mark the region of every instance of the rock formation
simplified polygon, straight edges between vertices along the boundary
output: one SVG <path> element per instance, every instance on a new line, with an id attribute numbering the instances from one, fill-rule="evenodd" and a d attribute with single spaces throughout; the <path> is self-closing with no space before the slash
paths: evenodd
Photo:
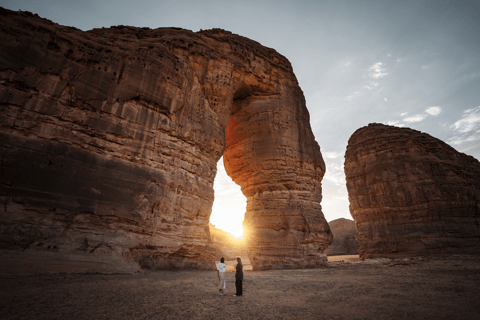
<path id="1" fill-rule="evenodd" d="M 327 256 L 341 255 L 357 255 L 359 252 L 359 248 L 358 233 L 355 226 L 355 221 L 343 218 L 340 218 L 329 222 L 330 229 L 333 235 L 333 241 L 331 245 L 324 251 Z"/>
<path id="2" fill-rule="evenodd" d="M 371 124 L 356 131 L 349 140 L 345 157 L 345 171 L 350 204 L 350 211 L 355 221 L 360 243 L 360 256 L 364 258 L 438 254 L 449 253 L 480 253 L 480 162 L 474 158 L 459 152 L 443 142 L 425 133 L 407 128 L 401 128 L 379 124 Z"/>
<path id="3" fill-rule="evenodd" d="M 31 265 L 34 272 L 68 271 L 133 272 L 142 268 L 214 268 L 215 249 L 210 238 L 208 223 L 214 197 L 213 185 L 217 162 L 223 154 L 228 172 L 248 199 L 249 254 L 255 269 L 319 266 L 326 261 L 324 250 L 333 239 L 321 209 L 321 183 L 325 170 L 319 146 L 314 140 L 303 95 L 288 60 L 275 51 L 246 38 L 218 29 L 196 32 L 174 28 L 151 29 L 122 26 L 84 31 L 56 24 L 27 12 L 14 12 L 0 8 L 0 155 L 0 198 L 3 204 L 0 216 L 0 253 L 9 257 L 4 269 L 19 270 L 20 265 Z"/>

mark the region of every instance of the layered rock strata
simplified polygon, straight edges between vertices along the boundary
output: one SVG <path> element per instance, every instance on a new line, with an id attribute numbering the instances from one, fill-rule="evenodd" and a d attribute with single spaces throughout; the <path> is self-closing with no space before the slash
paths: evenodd
<path id="1" fill-rule="evenodd" d="M 321 182 L 325 169 L 318 144 L 314 140 L 304 99 L 288 60 L 276 52 L 246 38 L 218 29 L 196 32 L 173 28 L 150 29 L 121 26 L 84 31 L 59 25 L 26 12 L 14 12 L 0 8 L 0 198 L 3 204 L 0 216 L 0 251 L 9 259 L 2 261 L 2 270 L 20 270 L 26 264 L 34 272 L 65 271 L 134 272 L 143 268 L 214 268 L 215 248 L 210 238 L 208 223 L 214 198 L 213 183 L 216 172 L 216 164 L 223 154 L 228 172 L 241 187 L 249 202 L 247 219 L 252 241 L 249 249 L 255 269 L 316 266 L 325 262 L 324 248 L 331 242 L 331 233 L 321 210 Z"/>
<path id="2" fill-rule="evenodd" d="M 359 248 L 358 233 L 356 229 L 355 223 L 353 220 L 342 218 L 340 218 L 329 222 L 329 225 L 334 238 L 332 243 L 325 251 L 326 256 L 342 255 L 357 255 L 359 252 Z"/>
<path id="3" fill-rule="evenodd" d="M 356 131 L 349 140 L 345 157 L 345 171 L 350 204 L 350 212 L 355 221 L 360 243 L 360 256 L 364 258 L 438 254 L 451 253 L 480 253 L 480 164 L 477 159 L 459 152 L 443 142 L 425 133 L 407 128 L 401 128 L 379 124 L 371 124 Z"/>

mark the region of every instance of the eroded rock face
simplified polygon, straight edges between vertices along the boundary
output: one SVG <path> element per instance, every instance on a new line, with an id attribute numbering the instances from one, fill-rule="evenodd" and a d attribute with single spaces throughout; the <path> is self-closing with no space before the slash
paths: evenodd
<path id="1" fill-rule="evenodd" d="M 355 226 L 355 221 L 343 218 L 340 218 L 329 222 L 329 225 L 334 238 L 332 244 L 325 250 L 326 256 L 343 255 L 355 255 L 359 253 L 359 248 L 358 233 Z"/>
<path id="2" fill-rule="evenodd" d="M 0 9 L 0 52 L 0 197 L 3 204 L 0 216 L 0 248 L 10 258 L 4 269 L 37 261 L 35 272 L 66 271 L 133 272 L 142 268 L 214 268 L 215 251 L 209 233 L 208 222 L 214 197 L 213 185 L 217 162 L 224 152 L 227 171 L 241 187 L 248 200 L 247 221 L 254 241 L 249 247 L 255 269 L 315 266 L 325 261 L 324 249 L 331 241 L 331 233 L 321 211 L 321 182 L 325 169 L 318 144 L 314 140 L 304 99 L 289 62 L 275 51 L 243 37 L 218 29 L 197 32 L 172 28 L 149 29 L 121 26 L 84 32 L 74 28 L 61 26 L 28 13 Z"/>
<path id="3" fill-rule="evenodd" d="M 379 124 L 371 124 L 356 131 L 349 140 L 345 157 L 345 171 L 350 204 L 350 211 L 355 220 L 360 244 L 360 256 L 366 258 L 453 253 L 480 253 L 480 162 L 474 158 L 459 152 L 443 142 L 425 133 L 406 128 L 401 128 Z"/>

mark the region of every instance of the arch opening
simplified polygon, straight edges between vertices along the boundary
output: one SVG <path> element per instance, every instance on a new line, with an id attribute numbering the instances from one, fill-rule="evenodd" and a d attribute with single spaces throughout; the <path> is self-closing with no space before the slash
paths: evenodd
<path id="1" fill-rule="evenodd" d="M 251 270 L 252 268 L 248 255 L 246 242 L 244 236 L 243 221 L 245 216 L 246 206 L 246 199 L 241 191 L 240 186 L 233 182 L 226 172 L 223 163 L 223 157 L 217 162 L 217 173 L 214 184 L 215 198 L 209 222 L 209 226 L 210 236 L 216 250 L 216 261 L 224 257 L 227 264 L 227 268 L 234 268 L 237 262 L 235 258 L 240 257 L 244 266 L 244 270 Z"/>
<path id="2" fill-rule="evenodd" d="M 229 233 L 240 242 L 242 240 L 244 232 L 242 223 L 244 219 L 246 207 L 246 199 L 241 192 L 240 186 L 233 182 L 226 172 L 223 163 L 223 157 L 217 162 L 217 174 L 215 178 L 214 185 L 215 197 L 209 222 L 217 228 Z"/>

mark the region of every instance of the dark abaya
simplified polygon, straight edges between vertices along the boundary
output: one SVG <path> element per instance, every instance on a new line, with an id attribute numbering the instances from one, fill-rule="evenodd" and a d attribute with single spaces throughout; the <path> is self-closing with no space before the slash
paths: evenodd
<path id="1" fill-rule="evenodd" d="M 243 284 L 242 286 L 243 278 L 243 265 L 239 263 L 236 266 L 236 272 L 235 276 L 236 280 L 235 282 L 236 290 L 236 296 L 241 296 L 243 292 Z"/>

